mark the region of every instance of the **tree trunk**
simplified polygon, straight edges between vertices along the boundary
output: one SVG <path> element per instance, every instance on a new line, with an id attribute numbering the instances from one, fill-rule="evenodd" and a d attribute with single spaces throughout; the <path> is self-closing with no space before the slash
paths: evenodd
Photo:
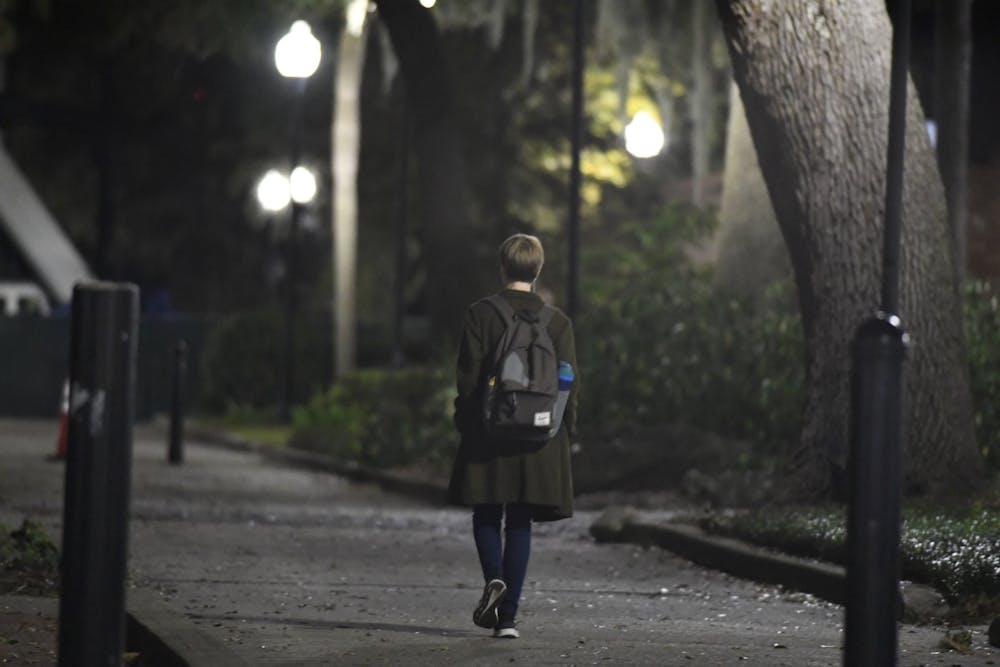
<path id="1" fill-rule="evenodd" d="M 693 38 L 692 59 L 693 83 L 690 110 L 692 126 L 692 203 L 699 208 L 704 206 L 705 179 L 708 173 L 709 151 L 709 132 L 711 83 L 709 17 L 710 5 L 701 1 L 696 1 L 692 7 L 692 26 Z"/>
<path id="2" fill-rule="evenodd" d="M 439 32 L 430 12 L 414 0 L 376 0 L 380 17 L 388 30 L 405 80 L 412 134 L 418 167 L 417 188 L 422 219 L 422 240 L 428 279 L 428 307 L 433 336 L 456 339 L 464 308 L 497 282 L 497 269 L 492 246 L 476 239 L 468 217 L 468 199 L 462 147 L 454 111 L 447 66 L 441 46 Z M 443 344 L 434 349 L 445 349 Z"/>
<path id="3" fill-rule="evenodd" d="M 966 260 L 966 232 L 968 216 L 968 196 L 967 191 L 968 175 L 969 102 L 972 50 L 971 25 L 971 0 L 950 0 L 935 4 L 935 17 L 934 116 L 938 127 L 937 156 L 948 204 L 949 225 L 951 230 L 957 276 L 960 284 L 964 280 Z"/>
<path id="4" fill-rule="evenodd" d="M 767 286 L 782 279 L 789 280 L 793 274 L 786 249 L 757 158 L 738 88 L 734 82 L 730 89 L 722 197 L 718 216 L 719 228 L 716 237 L 718 252 L 715 275 L 717 283 L 727 289 L 740 294 L 752 302 L 761 303 Z"/>
<path id="5" fill-rule="evenodd" d="M 794 490 L 805 495 L 830 495 L 835 477 L 845 469 L 848 446 L 850 353 L 849 344 L 857 326 L 877 308 L 879 296 L 887 136 L 891 26 L 882 0 L 828 3 L 815 1 L 716 0 L 759 161 L 793 265 L 807 345 L 807 401 L 801 445 L 791 456 Z M 915 343 L 909 356 L 906 395 L 905 479 L 908 491 L 959 492 L 981 477 L 982 463 L 975 446 L 961 310 L 951 253 L 943 192 L 916 95 L 911 84 L 908 96 L 901 275 L 901 316 Z"/>
<path id="6" fill-rule="evenodd" d="M 365 20 L 356 35 L 348 26 L 342 31 L 335 73 L 333 126 L 331 134 L 333 142 L 331 151 L 333 184 L 333 249 L 334 377 L 338 379 L 356 367 L 356 273 L 358 216 L 357 183 L 361 134 L 360 109 L 360 97 L 367 33 Z"/>

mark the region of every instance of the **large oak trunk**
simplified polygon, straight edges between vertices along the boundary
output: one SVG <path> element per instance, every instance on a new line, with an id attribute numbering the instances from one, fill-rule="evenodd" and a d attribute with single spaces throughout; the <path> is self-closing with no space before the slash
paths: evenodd
<path id="1" fill-rule="evenodd" d="M 801 445 L 791 458 L 796 490 L 807 495 L 826 495 L 839 490 L 848 450 L 850 341 L 857 326 L 877 308 L 879 298 L 888 115 L 891 26 L 882 1 L 820 2 L 813 0 L 716 0 L 758 157 L 793 265 L 807 344 L 807 404 Z M 911 84 L 908 97 L 901 267 L 901 318 L 915 343 L 909 355 L 906 380 L 905 477 L 909 492 L 963 490 L 980 476 L 982 463 L 975 446 L 960 303 L 949 244 L 944 195 L 918 101 Z"/>
<path id="2" fill-rule="evenodd" d="M 418 165 L 418 194 L 423 225 L 421 235 L 428 278 L 428 307 L 435 339 L 457 338 L 465 306 L 483 295 L 496 281 L 496 264 L 492 254 L 484 255 L 482 240 L 476 238 L 469 218 L 469 207 L 463 150 L 454 109 L 450 79 L 439 32 L 431 14 L 415 0 L 376 0 L 379 15 L 389 32 L 405 83 L 414 144 Z"/>

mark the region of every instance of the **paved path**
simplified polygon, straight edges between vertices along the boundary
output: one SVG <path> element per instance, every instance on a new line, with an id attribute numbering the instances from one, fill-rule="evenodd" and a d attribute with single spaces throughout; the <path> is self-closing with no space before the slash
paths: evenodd
<path id="1" fill-rule="evenodd" d="M 429 506 L 327 475 L 279 467 L 255 455 L 190 444 L 184 466 L 167 466 L 162 436 L 141 427 L 136 434 L 130 550 L 131 585 L 158 593 L 174 613 L 226 644 L 239 662 L 252 665 L 583 665 L 587 664 L 672 665 L 758 664 L 767 665 L 840 665 L 842 609 L 834 605 L 701 569 L 660 550 L 594 543 L 586 531 L 594 515 L 584 512 L 570 521 L 537 525 L 521 617 L 522 640 L 494 640 L 469 620 L 481 586 L 467 512 Z M 0 421 L 0 521 L 12 526 L 26 516 L 41 520 L 56 536 L 61 515 L 62 465 L 44 461 L 54 446 L 54 424 Z M 974 656 L 958 656 L 935 648 L 943 629 L 902 626 L 900 665 L 1000 665 L 998 653 L 986 647 L 981 628 L 976 628 Z"/>

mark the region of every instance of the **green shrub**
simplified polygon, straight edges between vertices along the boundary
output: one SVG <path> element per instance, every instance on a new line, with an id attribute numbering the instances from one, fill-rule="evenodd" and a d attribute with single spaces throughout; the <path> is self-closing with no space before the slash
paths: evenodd
<path id="1" fill-rule="evenodd" d="M 758 307 L 716 287 L 710 270 L 692 267 L 680 243 L 711 224 L 685 208 L 673 207 L 654 225 L 624 225 L 608 243 L 593 251 L 589 270 L 588 307 L 577 323 L 578 354 L 582 379 L 581 431 L 598 440 L 635 433 L 661 425 L 682 422 L 725 436 L 754 441 L 763 452 L 774 453 L 798 438 L 802 422 L 804 370 L 803 336 L 791 285 L 774 285 Z"/>
<path id="2" fill-rule="evenodd" d="M 275 408 L 283 399 L 284 384 L 285 314 L 275 309 L 262 309 L 234 314 L 222 319 L 213 327 L 207 339 L 204 358 L 205 406 L 214 412 L 261 413 Z M 321 313 L 303 312 L 297 316 L 293 403 L 302 400 L 322 388 L 330 356 L 329 327 Z"/>
<path id="3" fill-rule="evenodd" d="M 53 596 L 58 594 L 59 565 L 59 551 L 39 524 L 26 519 L 20 528 L 8 533 L 7 528 L 0 524 L 0 593 Z"/>
<path id="4" fill-rule="evenodd" d="M 294 431 L 290 442 L 293 447 L 326 453 L 343 460 L 355 460 L 368 465 L 387 467 L 423 462 L 439 465 L 449 460 L 456 447 L 457 437 L 451 418 L 455 396 L 453 374 L 443 369 L 414 367 L 401 369 L 366 369 L 349 374 L 327 391 L 318 395 L 293 413 Z"/>
<path id="5" fill-rule="evenodd" d="M 959 603 L 971 599 L 991 598 L 993 608 L 1000 607 L 1000 510 L 979 508 L 950 513 L 924 508 L 911 507 L 904 509 L 900 548 L 903 577 L 935 585 L 950 602 Z M 754 511 L 736 516 L 713 516 L 701 523 L 706 529 L 808 557 L 815 557 L 844 564 L 847 559 L 847 534 L 844 507 L 783 507 Z"/>
<path id="6" fill-rule="evenodd" d="M 281 329 L 280 319 L 275 314 L 265 310 L 228 316 L 215 325 L 207 339 L 204 364 L 206 391 L 206 400 L 211 407 L 244 410 L 276 405 L 279 396 L 281 359 L 280 353 Z"/>
<path id="7" fill-rule="evenodd" d="M 776 454 L 800 438 L 804 400 L 804 339 L 792 284 L 773 284 L 764 299 L 751 300 L 727 293 L 716 285 L 710 269 L 695 268 L 685 255 L 683 242 L 699 238 L 713 227 L 707 216 L 675 204 L 653 223 L 620 225 L 604 242 L 584 252 L 587 307 L 576 323 L 582 382 L 581 432 L 599 442 L 615 436 L 624 437 L 670 423 L 682 422 L 723 436 L 750 440 L 759 455 Z M 964 309 L 976 434 L 984 458 L 992 469 L 1000 472 L 1000 298 L 986 282 L 971 281 L 965 286 Z"/>
<path id="8" fill-rule="evenodd" d="M 983 456 L 989 466 L 994 470 L 1000 471 L 1000 300 L 987 282 L 971 281 L 965 285 L 964 311 L 970 373 L 970 383 L 973 400 L 976 436 Z"/>
<path id="9" fill-rule="evenodd" d="M 952 602 L 970 596 L 986 596 L 1000 599 L 1000 512 L 994 510 L 976 509 L 958 516 L 949 516 L 938 513 L 904 512 L 903 536 L 901 547 L 903 572 L 910 572 L 913 577 L 933 581 Z"/>

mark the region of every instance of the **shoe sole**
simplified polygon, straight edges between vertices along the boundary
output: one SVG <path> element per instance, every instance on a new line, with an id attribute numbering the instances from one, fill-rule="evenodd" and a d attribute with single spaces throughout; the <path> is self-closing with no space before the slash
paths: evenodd
<path id="1" fill-rule="evenodd" d="M 494 628 L 499 620 L 497 608 L 502 601 L 506 593 L 506 586 L 501 580 L 495 579 L 488 583 L 482 599 L 473 614 L 473 621 L 477 626 L 485 628 Z"/>
<path id="2" fill-rule="evenodd" d="M 515 639 L 520 637 L 519 631 L 515 628 L 503 628 L 499 629 L 496 629 L 493 636 L 496 638 Z"/>

